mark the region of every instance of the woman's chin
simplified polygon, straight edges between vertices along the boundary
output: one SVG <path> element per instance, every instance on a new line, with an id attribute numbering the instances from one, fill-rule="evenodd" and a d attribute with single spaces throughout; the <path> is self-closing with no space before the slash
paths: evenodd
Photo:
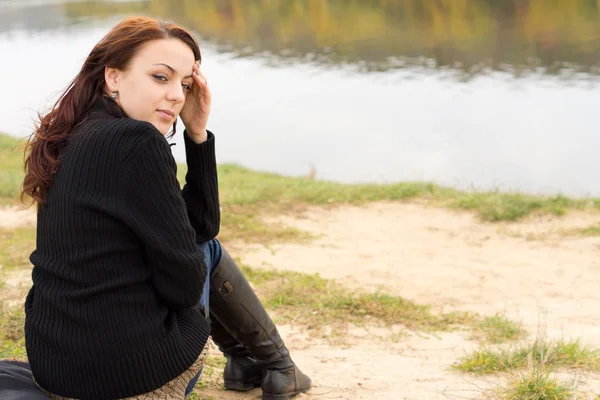
<path id="1" fill-rule="evenodd" d="M 172 124 L 161 121 L 160 122 L 152 121 L 152 125 L 154 125 L 157 130 L 164 136 L 166 136 L 170 131 L 172 127 Z"/>

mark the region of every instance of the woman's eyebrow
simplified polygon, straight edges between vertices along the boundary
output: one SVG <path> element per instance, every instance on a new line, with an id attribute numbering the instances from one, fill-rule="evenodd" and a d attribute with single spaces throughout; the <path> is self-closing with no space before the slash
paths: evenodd
<path id="1" fill-rule="evenodd" d="M 167 67 L 170 71 L 171 69 L 171 72 L 175 74 L 176 73 L 175 69 L 168 65 L 169 64 L 161 63 L 152 64 L 155 65 L 153 66 L 160 65 Z"/>
<path id="2" fill-rule="evenodd" d="M 176 70 L 167 64 L 163 63 L 157 63 L 152 65 L 155 65 L 153 66 L 161 65 L 166 67 L 174 74 L 176 74 Z M 187 75 L 189 76 L 183 77 L 186 78 L 192 78 L 192 75 Z"/>

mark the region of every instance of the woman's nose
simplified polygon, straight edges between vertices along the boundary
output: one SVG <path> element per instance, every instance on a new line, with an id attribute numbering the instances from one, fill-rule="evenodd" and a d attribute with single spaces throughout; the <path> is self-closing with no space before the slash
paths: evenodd
<path id="1" fill-rule="evenodd" d="M 182 102 L 185 100 L 185 96 L 182 85 L 173 85 L 170 89 L 167 94 L 168 98 L 168 100 L 175 102 Z"/>

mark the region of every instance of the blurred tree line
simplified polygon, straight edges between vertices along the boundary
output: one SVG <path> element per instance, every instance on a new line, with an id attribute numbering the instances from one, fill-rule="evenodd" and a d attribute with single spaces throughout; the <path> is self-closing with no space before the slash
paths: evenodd
<path id="1" fill-rule="evenodd" d="M 597 73 L 600 62 L 600 0 L 268 0 L 149 0 L 140 2 L 67 3 L 63 5 L 68 16 L 75 19 L 140 13 L 174 20 L 192 29 L 203 38 L 243 56 L 264 53 L 276 55 L 279 62 L 305 60 L 326 64 L 351 63 L 369 70 L 385 70 L 418 64 L 429 68 L 449 68 L 468 75 L 477 73 L 483 69 L 508 70 L 516 74 L 527 73 L 543 66 L 545 73 L 553 74 L 567 70 Z"/>

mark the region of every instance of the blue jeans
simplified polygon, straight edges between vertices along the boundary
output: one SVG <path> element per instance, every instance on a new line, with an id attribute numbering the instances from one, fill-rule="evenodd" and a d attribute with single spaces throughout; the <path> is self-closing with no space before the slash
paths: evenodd
<path id="1" fill-rule="evenodd" d="M 204 312 L 205 315 L 208 319 L 209 313 L 209 302 L 210 276 L 219 263 L 221 258 L 222 252 L 221 246 L 218 240 L 216 238 L 207 242 L 203 242 L 198 244 L 200 248 L 203 252 L 205 257 L 205 262 L 208 267 L 207 275 L 200 301 L 200 306 Z M 185 393 L 186 398 L 192 392 L 201 374 L 202 368 L 198 373 L 189 383 Z"/>

